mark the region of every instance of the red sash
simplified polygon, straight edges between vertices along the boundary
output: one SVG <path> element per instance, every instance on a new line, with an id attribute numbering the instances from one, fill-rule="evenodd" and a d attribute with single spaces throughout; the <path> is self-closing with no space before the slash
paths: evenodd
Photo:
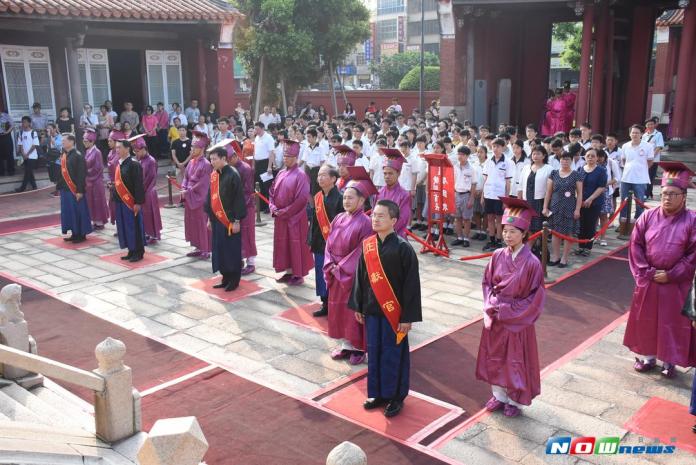
<path id="1" fill-rule="evenodd" d="M 377 235 L 373 235 L 363 241 L 363 253 L 366 265 L 369 281 L 374 294 L 385 316 L 389 322 L 396 335 L 396 343 L 399 344 L 407 334 L 398 331 L 398 327 L 401 314 L 401 306 L 385 273 L 379 256 Z"/>
<path id="2" fill-rule="evenodd" d="M 71 178 L 67 166 L 67 153 L 64 153 L 61 157 L 61 172 L 64 179 L 67 185 L 71 192 L 75 195 L 77 194 L 77 187 Z"/>
<path id="3" fill-rule="evenodd" d="M 327 214 L 324 202 L 323 193 L 320 191 L 315 194 L 314 199 L 317 220 L 318 220 L 321 232 L 324 239 L 326 241 L 330 232 L 331 226 L 330 221 Z"/>
<path id="4" fill-rule="evenodd" d="M 130 210 L 134 211 L 135 202 L 134 198 L 131 194 L 128 189 L 123 182 L 121 175 L 120 163 L 116 165 L 115 179 L 114 184 L 116 191 L 120 198 L 123 202 Z"/>
<path id="5" fill-rule="evenodd" d="M 214 215 L 223 225 L 227 229 L 228 236 L 232 236 L 232 223 L 229 219 L 224 209 L 219 193 L 219 174 L 215 169 L 211 174 L 211 207 Z"/>

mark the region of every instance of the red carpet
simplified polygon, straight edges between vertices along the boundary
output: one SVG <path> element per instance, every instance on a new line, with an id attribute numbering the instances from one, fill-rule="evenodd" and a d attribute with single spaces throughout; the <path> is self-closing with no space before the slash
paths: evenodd
<path id="1" fill-rule="evenodd" d="M 52 214 L 15 220 L 0 221 L 0 235 L 4 235 L 11 234 L 27 230 L 55 226 L 60 224 L 60 214 Z"/>
<path id="2" fill-rule="evenodd" d="M 134 386 L 141 391 L 195 371 L 207 365 L 204 361 L 189 356 L 158 342 L 122 328 L 59 300 L 38 290 L 23 286 L 22 301 L 22 308 L 29 326 L 29 332 L 37 341 L 38 351 L 40 355 L 87 370 L 96 369 L 97 363 L 94 353 L 95 346 L 108 336 L 123 341 L 127 347 L 125 363 L 133 369 Z M 64 386 L 92 403 L 91 391 L 83 390 L 67 384 Z M 0 287 L 15 282 L 0 275 Z"/>
<path id="3" fill-rule="evenodd" d="M 652 397 L 624 425 L 625 428 L 639 435 L 657 439 L 664 445 L 674 445 L 679 448 L 696 454 L 696 436 L 691 429 L 696 421 L 696 417 L 689 414 L 687 406 L 656 397 Z"/>
<path id="4" fill-rule="evenodd" d="M 445 463 L 432 456 L 393 441 L 304 402 L 286 396 L 218 368 L 168 388 L 142 398 L 143 428 L 148 431 L 156 419 L 161 418 L 196 415 L 210 445 L 205 461 L 210 465 L 319 465 L 325 463 L 326 456 L 334 446 L 346 440 L 356 443 L 366 452 L 370 465 L 436 465 Z"/>
<path id="5" fill-rule="evenodd" d="M 322 304 L 314 302 L 297 307 L 294 307 L 284 311 L 275 317 L 282 319 L 284 319 L 303 327 L 328 334 L 328 321 L 327 317 L 315 317 L 311 314 L 320 308 Z"/>
<path id="6" fill-rule="evenodd" d="M 92 235 L 87 235 L 86 241 L 77 244 L 67 241 L 63 240 L 63 236 L 53 238 L 44 240 L 45 243 L 64 249 L 77 250 L 83 249 L 102 244 L 107 243 L 107 241 L 99 237 L 96 237 Z"/>
<path id="7" fill-rule="evenodd" d="M 244 299 L 248 296 L 263 290 L 265 289 L 261 287 L 254 281 L 241 280 L 239 286 L 235 291 L 227 292 L 223 289 L 214 289 L 213 286 L 221 282 L 221 276 L 216 276 L 204 280 L 198 281 L 190 285 L 190 287 L 201 290 L 216 298 L 226 302 L 233 302 Z"/>
<path id="8" fill-rule="evenodd" d="M 115 264 L 130 269 L 139 269 L 165 261 L 168 258 L 147 252 L 147 248 L 142 261 L 134 262 L 135 263 L 125 260 L 121 260 L 121 257 L 127 254 L 127 249 L 110 255 L 100 256 L 100 259 L 110 263 Z"/>
<path id="9" fill-rule="evenodd" d="M 617 252 L 616 253 L 612 253 L 612 256 L 622 258 L 628 259 L 629 251 L 628 247 L 624 247 Z"/>

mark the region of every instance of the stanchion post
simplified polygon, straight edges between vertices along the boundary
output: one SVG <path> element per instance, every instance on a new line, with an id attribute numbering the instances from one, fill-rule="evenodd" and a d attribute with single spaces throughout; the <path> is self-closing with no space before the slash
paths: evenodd
<path id="1" fill-rule="evenodd" d="M 255 226 L 259 227 L 266 225 L 264 224 L 266 223 L 262 221 L 261 215 L 261 211 L 260 198 L 258 195 L 255 195 L 256 220 Z M 260 183 L 256 181 L 255 186 L 255 191 L 257 194 L 260 193 Z"/>
<path id="2" fill-rule="evenodd" d="M 545 220 L 542 225 L 541 248 L 541 253 L 542 255 L 541 260 L 545 279 L 548 277 L 547 269 L 548 255 L 548 247 L 549 227 L 549 223 Z"/>
<path id="3" fill-rule="evenodd" d="M 627 215 L 624 222 L 620 223 L 620 231 L 617 239 L 624 240 L 629 240 L 633 227 L 631 209 L 632 211 L 633 197 L 633 191 L 629 191 L 626 201 L 627 201 L 626 206 Z"/>
<path id="4" fill-rule="evenodd" d="M 169 170 L 167 173 L 168 195 L 168 204 L 164 206 L 166 207 L 164 208 L 174 208 L 175 206 L 173 203 L 173 190 L 172 185 L 171 178 L 174 178 L 176 174 L 174 170 Z"/>

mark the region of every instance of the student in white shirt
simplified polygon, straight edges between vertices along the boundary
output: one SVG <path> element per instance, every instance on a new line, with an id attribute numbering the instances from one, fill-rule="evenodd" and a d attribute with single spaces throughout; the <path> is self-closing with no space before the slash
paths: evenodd
<path id="1" fill-rule="evenodd" d="M 426 202 L 426 196 L 428 168 L 428 164 L 424 157 L 427 152 L 427 142 L 428 138 L 427 134 L 423 134 L 416 137 L 415 141 L 416 145 L 412 152 L 419 164 L 419 168 L 416 180 L 416 186 L 415 205 L 416 211 L 414 217 L 413 230 L 427 230 L 425 216 L 422 212 Z"/>
<path id="2" fill-rule="evenodd" d="M 580 126 L 581 136 L 579 141 L 585 151 L 591 148 L 592 143 L 591 139 L 592 133 L 592 127 L 589 123 L 585 122 Z"/>
<path id="3" fill-rule="evenodd" d="M 499 197 L 508 196 L 511 190 L 511 182 L 514 175 L 514 169 L 513 164 L 506 160 L 503 153 L 506 145 L 504 139 L 498 138 L 492 142 L 493 153 L 493 157 L 486 162 L 483 168 L 484 180 L 483 189 L 484 207 L 484 211 L 488 218 L 488 225 L 489 241 L 484 247 L 484 251 L 494 250 L 503 247 L 502 238 L 502 226 L 503 204 Z"/>
<path id="4" fill-rule="evenodd" d="M 613 166 L 616 170 L 615 185 L 613 186 L 612 201 L 612 210 L 615 211 L 617 206 L 616 200 L 620 195 L 620 182 L 622 178 L 621 150 L 618 144 L 618 139 L 617 135 L 613 133 L 609 133 L 606 138 L 606 145 L 605 150 L 607 153 L 609 160 L 614 162 Z"/>
<path id="5" fill-rule="evenodd" d="M 649 173 L 649 169 L 653 162 L 654 154 L 654 147 L 649 143 L 641 140 L 643 129 L 640 125 L 636 124 L 630 127 L 630 136 L 631 140 L 623 145 L 622 150 L 622 162 L 624 166 L 620 187 L 620 195 L 622 200 L 628 197 L 628 192 L 633 190 L 634 196 L 645 202 L 645 196 L 646 188 L 650 180 Z M 626 207 L 621 212 L 620 221 L 624 222 L 628 221 L 628 211 Z M 643 209 L 640 205 L 636 203 L 635 214 L 635 220 L 642 214 Z"/>
<path id="6" fill-rule="evenodd" d="M 410 145 L 406 139 L 403 139 L 399 144 L 399 149 L 406 160 L 403 164 L 399 177 L 399 182 L 404 190 L 409 191 L 413 199 L 415 196 L 416 180 L 420 165 L 417 159 L 412 156 L 410 152 Z"/>
<path id="7" fill-rule="evenodd" d="M 650 180 L 647 186 L 646 194 L 646 198 L 651 199 L 653 198 L 653 185 L 660 159 L 661 152 L 664 148 L 664 139 L 662 133 L 656 129 L 656 117 L 645 121 L 646 130 L 640 139 L 652 145 L 654 149 L 653 158 L 653 163 L 649 169 L 649 178 Z"/>
<path id="8" fill-rule="evenodd" d="M 370 166 L 370 159 L 364 156 L 363 150 L 364 146 L 361 140 L 353 140 L 352 144 L 352 148 L 356 155 L 355 166 L 362 166 L 369 174 Z"/>
<path id="9" fill-rule="evenodd" d="M 24 168 L 24 175 L 21 187 L 15 189 L 15 192 L 22 192 L 30 185 L 32 190 L 36 190 L 37 186 L 34 174 L 34 170 L 38 161 L 38 155 L 39 139 L 38 132 L 32 128 L 32 121 L 30 116 L 24 116 L 21 120 L 21 129 L 18 134 L 17 147 L 18 154 L 22 157 Z"/>
<path id="10" fill-rule="evenodd" d="M 369 173 L 373 183 L 379 191 L 386 184 L 382 168 L 385 157 L 380 149 L 387 148 L 385 138 L 378 138 L 375 144 L 375 148 L 370 159 Z"/>
<path id="11" fill-rule="evenodd" d="M 520 140 L 516 140 L 512 145 L 512 156 L 509 160 L 514 166 L 514 174 L 511 186 L 512 186 L 511 191 L 512 195 L 517 196 L 517 194 L 520 189 L 520 176 L 523 169 L 526 165 L 530 164 L 530 160 L 524 150 L 524 142 Z"/>
<path id="12" fill-rule="evenodd" d="M 530 144 L 537 138 L 537 131 L 536 127 L 532 124 L 528 124 L 526 127 L 525 132 L 527 138 L 524 142 L 524 149 L 527 156 L 531 156 L 531 150 L 532 148 Z"/>
<path id="13" fill-rule="evenodd" d="M 462 145 L 457 149 L 458 159 L 454 167 L 455 189 L 455 230 L 457 239 L 451 243 L 451 246 L 455 246 L 470 247 L 471 220 L 473 216 L 475 194 L 476 192 L 477 169 L 468 161 L 471 151 L 467 146 Z"/>
<path id="14" fill-rule="evenodd" d="M 268 198 L 268 192 L 271 181 L 263 182 L 260 177 L 263 173 L 273 174 L 273 160 L 270 155 L 275 151 L 275 141 L 271 135 L 265 130 L 266 126 L 261 122 L 257 122 L 255 125 L 254 150 L 255 181 L 260 183 L 262 195 Z M 261 206 L 262 212 L 268 212 L 268 206 L 262 201 Z"/>

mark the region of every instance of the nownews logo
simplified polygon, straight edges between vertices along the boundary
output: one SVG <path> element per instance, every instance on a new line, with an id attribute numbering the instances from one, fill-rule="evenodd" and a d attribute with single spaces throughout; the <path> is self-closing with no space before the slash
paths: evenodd
<path id="1" fill-rule="evenodd" d="M 672 454 L 675 450 L 675 446 L 658 444 L 650 445 L 620 445 L 620 437 L 604 437 L 600 438 L 590 437 L 580 437 L 576 438 L 566 437 L 552 437 L 547 441 L 546 454 L 553 455 L 589 455 L 634 454 Z"/>

